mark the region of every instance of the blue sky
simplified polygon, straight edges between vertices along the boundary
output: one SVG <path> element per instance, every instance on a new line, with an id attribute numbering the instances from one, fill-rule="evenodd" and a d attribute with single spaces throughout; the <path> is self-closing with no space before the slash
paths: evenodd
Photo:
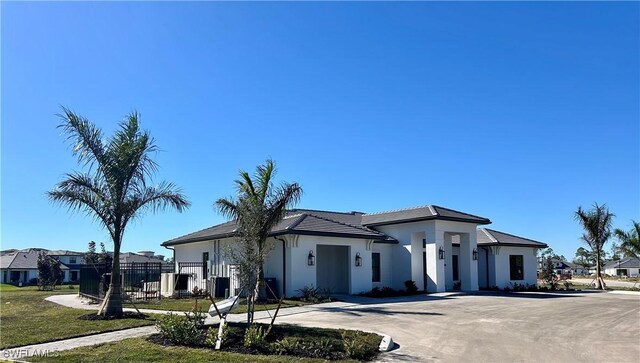
<path id="1" fill-rule="evenodd" d="M 140 218 L 125 234 L 124 249 L 135 251 L 149 249 L 167 254 L 160 242 L 224 221 L 211 206 L 215 199 L 233 194 L 233 180 L 240 168 L 250 170 L 270 156 L 278 162 L 280 179 L 300 182 L 305 192 L 300 208 L 372 212 L 430 204 L 435 204 L 491 218 L 496 229 L 549 243 L 556 251 L 573 258 L 581 231 L 572 216 L 577 207 L 606 202 L 616 215 L 615 227 L 630 228 L 630 219 L 640 220 L 640 54 L 638 41 L 640 9 L 639 3 L 209 3 L 25 3 L 1 3 L 2 248 L 46 247 L 85 250 L 89 240 L 108 242 L 107 234 L 91 219 L 51 204 L 44 195 L 64 174 L 79 167 L 56 126 L 61 104 L 93 120 L 109 134 L 124 115 L 136 108 L 142 115 L 142 126 L 151 131 L 162 151 L 155 156 L 161 167 L 156 179 L 176 182 L 194 205 L 185 213 L 167 212 Z"/>

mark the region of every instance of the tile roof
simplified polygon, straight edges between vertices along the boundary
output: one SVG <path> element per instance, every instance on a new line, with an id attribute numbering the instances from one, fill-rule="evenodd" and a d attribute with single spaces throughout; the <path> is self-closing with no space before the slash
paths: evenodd
<path id="1" fill-rule="evenodd" d="M 290 234 L 296 234 L 371 239 L 393 243 L 395 240 L 379 232 L 361 225 L 362 213 L 358 212 L 335 212 L 304 209 L 294 209 L 288 211 L 284 219 L 271 230 L 271 235 Z M 233 236 L 236 230 L 236 224 L 233 220 L 189 234 L 163 242 L 162 246 L 169 246 L 179 244 L 209 240 Z"/>
<path id="2" fill-rule="evenodd" d="M 38 249 L 29 249 L 27 250 L 18 251 L 14 254 L 0 256 L 0 268 L 7 269 L 37 269 L 37 265 L 38 257 L 41 252 L 46 252 L 46 250 Z M 61 263 L 60 265 L 62 270 L 68 270 L 68 267 Z"/>
<path id="3" fill-rule="evenodd" d="M 611 261 L 605 264 L 604 268 L 640 268 L 640 259 L 631 257 L 626 257 L 628 258 L 624 258 L 619 261 Z"/>
<path id="4" fill-rule="evenodd" d="M 489 224 L 492 222 L 487 218 L 478 216 L 438 206 L 434 205 L 427 205 L 425 206 L 367 214 L 362 215 L 362 224 L 366 226 L 371 226 L 411 222 L 435 219 L 457 221 L 481 224 Z"/>
<path id="5" fill-rule="evenodd" d="M 545 243 L 518 236 L 486 228 L 479 228 L 477 235 L 477 245 L 493 245 L 522 246 L 542 248 L 548 247 Z"/>

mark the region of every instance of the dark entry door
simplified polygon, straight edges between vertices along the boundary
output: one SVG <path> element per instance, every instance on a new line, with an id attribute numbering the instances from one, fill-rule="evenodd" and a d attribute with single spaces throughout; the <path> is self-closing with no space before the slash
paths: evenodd
<path id="1" fill-rule="evenodd" d="M 453 281 L 459 281 L 459 270 L 458 255 L 452 255 L 452 271 Z"/>

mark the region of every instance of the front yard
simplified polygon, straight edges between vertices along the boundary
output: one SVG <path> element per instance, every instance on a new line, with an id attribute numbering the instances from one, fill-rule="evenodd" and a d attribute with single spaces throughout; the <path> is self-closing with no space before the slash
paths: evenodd
<path id="1" fill-rule="evenodd" d="M 145 338 L 134 338 L 117 342 L 65 351 L 53 354 L 49 357 L 38 357 L 28 358 L 33 362 L 98 363 L 119 362 L 177 362 L 184 361 L 187 356 L 189 361 L 194 363 L 215 362 L 232 362 L 285 363 L 294 362 L 315 363 L 326 362 L 322 359 L 299 358 L 290 356 L 256 355 L 251 355 L 219 351 L 215 352 L 209 349 L 180 347 L 166 347 L 150 342 Z M 357 362 L 351 360 L 336 362 Z"/>
<path id="2" fill-rule="evenodd" d="M 77 285 L 72 289 L 65 285 L 54 291 L 39 291 L 33 286 L 17 288 L 10 285 L 0 285 L 0 349 L 20 346 L 109 331 L 154 324 L 154 319 L 128 319 L 89 321 L 80 319 L 80 317 L 89 314 L 95 314 L 95 311 L 73 309 L 61 306 L 44 300 L 48 296 L 59 294 L 78 294 L 78 289 Z"/>

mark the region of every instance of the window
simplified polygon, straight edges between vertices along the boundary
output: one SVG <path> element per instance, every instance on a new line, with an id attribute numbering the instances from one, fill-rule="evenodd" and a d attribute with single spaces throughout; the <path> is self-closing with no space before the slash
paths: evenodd
<path id="1" fill-rule="evenodd" d="M 616 272 L 617 276 L 627 276 L 627 269 L 617 269 Z"/>
<path id="2" fill-rule="evenodd" d="M 523 255 L 511 255 L 509 256 L 510 260 L 510 280 L 523 280 L 524 278 L 523 263 Z"/>
<path id="3" fill-rule="evenodd" d="M 453 281 L 459 281 L 459 270 L 458 255 L 452 255 L 452 269 Z"/>
<path id="4" fill-rule="evenodd" d="M 381 280 L 380 256 L 380 253 L 372 253 L 372 282 L 380 282 Z"/>
<path id="5" fill-rule="evenodd" d="M 78 271 L 71 271 L 70 274 L 70 280 L 74 282 L 78 280 Z"/>
<path id="6" fill-rule="evenodd" d="M 209 253 L 207 252 L 203 252 L 202 257 L 202 263 L 203 261 L 202 270 L 202 278 L 204 279 L 208 278 L 208 269 Z"/>
<path id="7" fill-rule="evenodd" d="M 68 263 L 72 264 L 76 264 L 77 262 L 76 257 L 70 257 L 69 261 L 71 261 Z"/>

